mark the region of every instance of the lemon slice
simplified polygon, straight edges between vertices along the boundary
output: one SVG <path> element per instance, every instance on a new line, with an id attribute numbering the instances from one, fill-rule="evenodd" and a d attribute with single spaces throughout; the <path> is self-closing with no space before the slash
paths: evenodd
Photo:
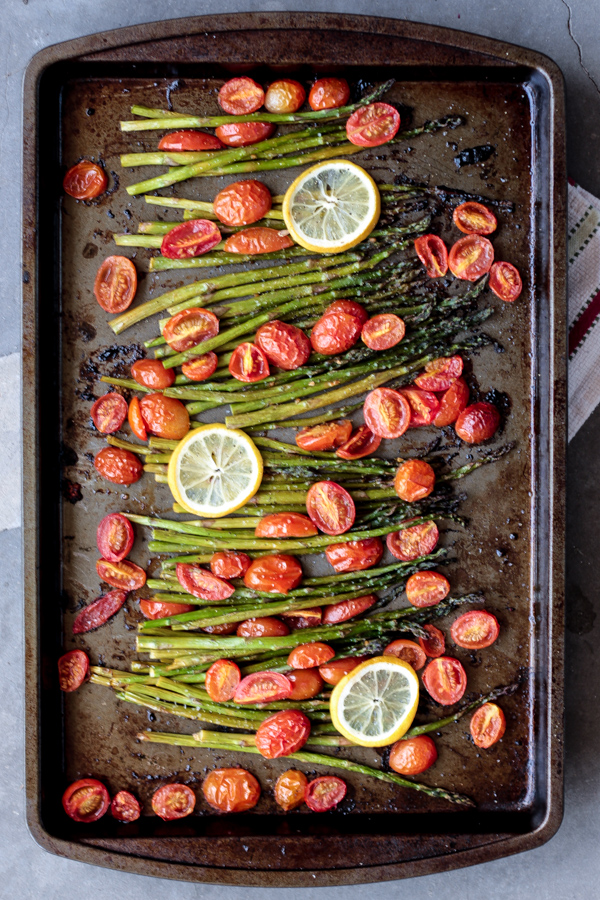
<path id="1" fill-rule="evenodd" d="M 412 723 L 417 709 L 419 694 L 419 684 L 417 676 L 412 667 L 402 660 L 387 655 L 368 660 L 351 671 L 334 688 L 330 702 L 332 720 L 335 727 L 341 734 L 356 744 L 368 747 L 384 746 L 394 742 L 404 735 Z"/>
<path id="2" fill-rule="evenodd" d="M 257 492 L 261 482 L 263 470 L 262 458 L 254 443 L 243 431 L 231 429 L 222 424 L 206 424 L 192 431 L 180 442 L 171 457 L 168 469 L 168 483 L 176 503 L 192 514 L 215 518 L 229 514 L 243 505 Z"/>
<path id="3" fill-rule="evenodd" d="M 285 223 L 293 239 L 311 252 L 334 253 L 345 251 L 366 238 L 376 225 L 380 214 L 380 195 L 376 184 L 372 178 L 363 168 L 346 160 L 341 159 L 323 162 L 309 168 L 294 181 L 285 194 L 282 210 Z"/>

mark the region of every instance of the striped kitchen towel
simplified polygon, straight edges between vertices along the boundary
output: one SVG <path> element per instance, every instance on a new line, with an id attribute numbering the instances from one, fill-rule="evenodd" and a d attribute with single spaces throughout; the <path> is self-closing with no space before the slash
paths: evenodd
<path id="1" fill-rule="evenodd" d="M 568 197 L 568 323 L 569 327 L 568 344 L 568 406 L 569 416 L 568 439 L 572 439 L 600 401 L 600 201 L 569 178 Z"/>

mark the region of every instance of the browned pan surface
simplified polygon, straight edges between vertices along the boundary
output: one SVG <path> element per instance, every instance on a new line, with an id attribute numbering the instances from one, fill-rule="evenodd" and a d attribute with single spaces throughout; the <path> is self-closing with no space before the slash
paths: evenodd
<path id="1" fill-rule="evenodd" d="M 265 885 L 333 884 L 401 877 L 480 861 L 536 845 L 551 836 L 561 819 L 562 505 L 564 249 L 563 169 L 562 84 L 557 70 L 546 58 L 479 38 L 385 20 L 273 14 L 200 19 L 149 26 L 49 49 L 31 64 L 26 98 L 30 146 L 26 150 L 26 463 L 29 746 L 29 823 L 37 840 L 56 853 L 129 870 L 196 880 Z M 122 612 L 97 632 L 73 639 L 70 626 L 78 609 L 101 593 L 95 569 L 97 522 L 112 510 L 161 513 L 171 505 L 170 490 L 147 477 L 122 490 L 97 477 L 91 460 L 105 443 L 89 423 L 90 403 L 104 392 L 97 380 L 101 374 L 125 374 L 157 326 L 144 323 L 115 339 L 91 291 L 98 264 L 114 250 L 111 235 L 164 212 L 126 194 L 123 188 L 153 171 L 120 169 L 119 153 L 155 147 L 156 138 L 117 130 L 133 103 L 163 107 L 170 95 L 177 110 L 217 112 L 216 93 L 225 75 L 241 67 L 263 82 L 282 72 L 307 81 L 315 74 L 340 72 L 352 82 L 397 78 L 389 98 L 402 104 L 415 124 L 450 112 L 468 118 L 461 129 L 417 138 L 390 151 L 368 151 L 354 158 L 383 183 L 401 175 L 514 201 L 515 213 L 501 216 L 495 257 L 512 261 L 524 273 L 525 291 L 517 304 L 495 303 L 496 313 L 486 327 L 506 352 L 489 347 L 472 359 L 473 386 L 506 392 L 510 413 L 499 441 L 516 440 L 515 452 L 460 483 L 469 493 L 463 508 L 472 528 L 447 532 L 442 540 L 458 557 L 448 572 L 454 591 L 485 589 L 488 607 L 502 623 L 501 638 L 488 650 L 473 654 L 457 650 L 469 674 L 469 692 L 480 692 L 522 677 L 521 690 L 501 703 L 508 719 L 506 737 L 489 751 L 477 751 L 468 738 L 468 719 L 446 730 L 438 742 L 439 762 L 420 779 L 471 795 L 478 803 L 475 811 L 460 814 L 426 797 L 349 774 L 349 796 L 335 813 L 319 817 L 301 811 L 285 817 L 274 803 L 270 789 L 286 762 L 136 743 L 133 737 L 141 728 L 192 733 L 193 724 L 120 703 L 108 689 L 91 686 L 61 699 L 55 681 L 55 662 L 62 648 L 82 647 L 95 663 L 128 669 L 139 614 L 134 594 Z M 151 815 L 150 797 L 158 785 L 176 778 L 197 788 L 210 766 L 239 763 L 253 770 L 264 788 L 258 807 L 245 817 L 217 818 L 203 802 L 192 819 L 166 825 Z M 85 775 L 101 778 L 111 790 L 130 789 L 142 800 L 145 816 L 132 827 L 105 819 L 94 826 L 77 826 L 63 815 L 59 798 L 67 783 Z M 60 199 L 60 172 L 83 156 L 102 159 L 116 189 L 91 206 Z M 141 274 L 139 301 L 158 295 L 176 283 L 168 272 L 144 276 L 149 252 L 125 248 Z M 211 178 L 176 186 L 176 195 L 209 199 L 230 179 Z M 490 143 L 496 150 L 486 163 L 456 167 L 459 151 Z M 299 170 L 260 175 L 274 193 L 282 193 Z M 132 558 L 145 567 L 151 558 L 139 531 Z M 380 751 L 352 751 L 353 758 L 380 767 Z M 434 435 L 424 431 L 389 449 L 404 451 Z M 32 86 L 41 77 L 37 106 Z"/>

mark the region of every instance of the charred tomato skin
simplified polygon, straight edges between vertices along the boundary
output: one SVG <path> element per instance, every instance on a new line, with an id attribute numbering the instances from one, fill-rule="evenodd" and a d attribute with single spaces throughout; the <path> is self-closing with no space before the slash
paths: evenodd
<path id="1" fill-rule="evenodd" d="M 202 784 L 202 790 L 207 803 L 216 810 L 226 813 L 235 812 L 244 812 L 254 807 L 259 801 L 261 790 L 260 785 L 255 777 L 247 770 L 240 768 L 223 768 L 212 770 Z"/>
<path id="2" fill-rule="evenodd" d="M 397 741 L 393 746 L 390 753 L 389 762 L 390 767 L 399 774 L 411 776 L 420 774 L 428 769 L 436 762 L 438 755 L 434 741 L 427 735 L 420 735 Z"/>

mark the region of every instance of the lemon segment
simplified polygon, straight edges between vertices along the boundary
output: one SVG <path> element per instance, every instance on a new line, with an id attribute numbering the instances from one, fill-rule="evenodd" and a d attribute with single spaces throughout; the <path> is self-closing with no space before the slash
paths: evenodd
<path id="1" fill-rule="evenodd" d="M 168 469 L 168 483 L 176 503 L 194 515 L 215 518 L 227 515 L 245 504 L 257 491 L 261 483 L 263 471 L 262 458 L 254 443 L 243 431 L 231 429 L 222 424 L 207 424 L 191 431 L 178 445 L 171 457 Z"/>
<path id="2" fill-rule="evenodd" d="M 376 747 L 388 745 L 402 737 L 411 726 L 417 709 L 419 697 L 419 681 L 414 669 L 404 661 L 390 656 L 381 656 L 366 661 L 342 678 L 333 690 L 330 702 L 332 720 L 336 729 L 349 740 L 361 746 Z"/>
<path id="3" fill-rule="evenodd" d="M 286 191 L 282 207 L 285 224 L 295 242 L 312 252 L 329 253 L 343 252 L 364 240 L 376 225 L 380 214 L 380 195 L 376 184 L 371 176 L 361 167 L 347 160 L 339 159 L 319 163 L 303 172 Z"/>

